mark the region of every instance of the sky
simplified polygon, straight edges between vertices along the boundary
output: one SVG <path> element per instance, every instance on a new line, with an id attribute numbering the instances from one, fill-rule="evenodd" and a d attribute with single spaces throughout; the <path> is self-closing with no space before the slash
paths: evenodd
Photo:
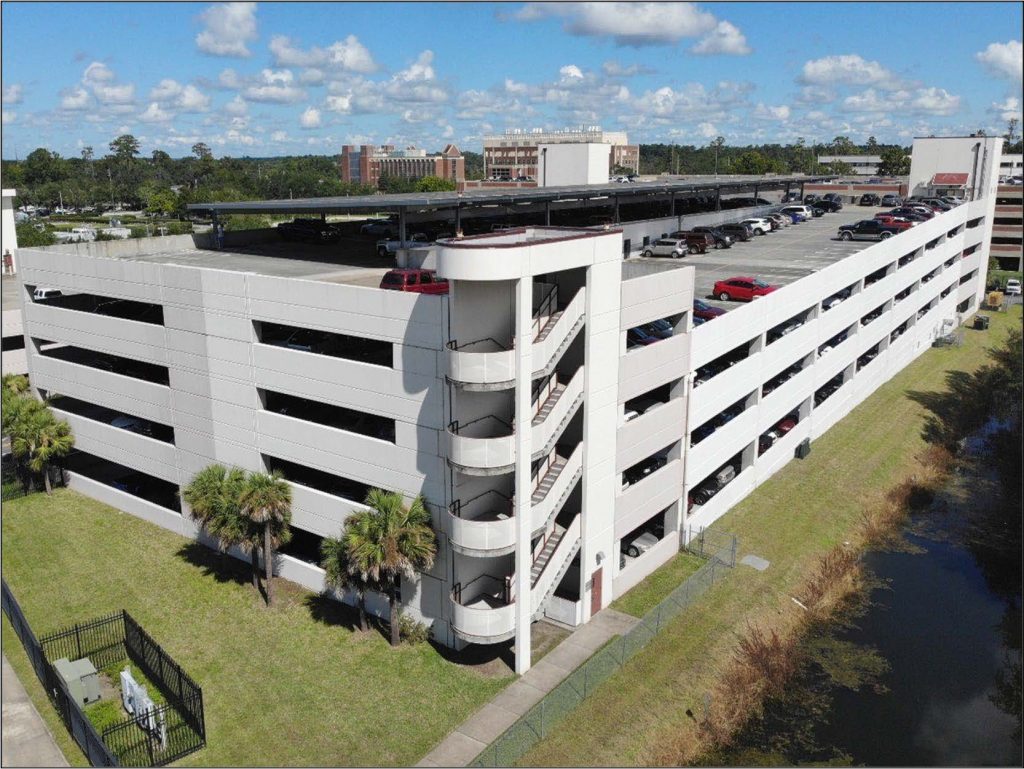
<path id="1" fill-rule="evenodd" d="M 512 129 L 594 126 L 627 131 L 630 141 L 704 145 L 720 135 L 731 145 L 827 141 L 839 135 L 906 144 L 919 135 L 1004 134 L 1008 119 L 1022 116 L 1022 3 L 344 3 L 239 3 L 2 3 L 2 158 L 23 157 L 39 145 L 71 157 L 90 145 L 98 158 L 120 133 L 135 134 L 145 155 L 159 148 L 178 158 L 202 141 L 219 157 L 339 153 L 343 144 L 391 144 L 439 150 L 448 142 L 479 153 L 483 136 Z"/>

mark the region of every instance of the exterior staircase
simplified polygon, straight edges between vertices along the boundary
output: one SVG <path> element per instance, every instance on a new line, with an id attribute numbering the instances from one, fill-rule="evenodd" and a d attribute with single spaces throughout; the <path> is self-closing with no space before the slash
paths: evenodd
<path id="1" fill-rule="evenodd" d="M 534 559 L 531 571 L 531 587 L 535 587 L 540 577 L 566 532 L 565 528 L 555 522 L 552 534 L 547 539 Z"/>
<path id="2" fill-rule="evenodd" d="M 559 455 L 551 464 L 533 491 L 531 498 L 531 504 L 536 505 L 544 500 L 557 479 L 562 469 L 567 463 L 568 459 Z"/>
<path id="3" fill-rule="evenodd" d="M 545 400 L 535 414 L 532 420 L 532 426 L 536 426 L 542 423 L 552 411 L 557 403 L 561 395 L 566 390 L 566 385 L 559 382 L 550 392 Z"/>
<path id="4" fill-rule="evenodd" d="M 564 314 L 564 310 L 558 310 L 551 314 L 546 323 L 533 340 L 536 343 L 544 341 L 554 328 L 559 318 Z"/>

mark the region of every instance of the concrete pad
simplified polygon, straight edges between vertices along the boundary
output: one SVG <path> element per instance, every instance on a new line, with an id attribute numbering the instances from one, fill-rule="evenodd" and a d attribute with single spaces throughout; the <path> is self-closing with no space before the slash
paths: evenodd
<path id="1" fill-rule="evenodd" d="M 751 554 L 743 557 L 740 561 L 740 563 L 751 567 L 759 571 L 764 571 L 769 567 L 770 563 L 769 561 L 761 557 Z"/>
<path id="2" fill-rule="evenodd" d="M 465 766 L 469 763 L 487 747 L 487 745 L 460 732 L 454 731 L 423 759 L 428 760 L 439 766 Z"/>
<path id="3" fill-rule="evenodd" d="M 567 675 L 566 671 L 549 663 L 546 659 L 543 659 L 535 665 L 523 676 L 523 680 L 532 686 L 546 693 L 555 688 Z"/>
<path id="4" fill-rule="evenodd" d="M 543 698 L 545 692 L 523 681 L 519 681 L 512 684 L 492 699 L 491 704 L 520 716 L 524 715 Z"/>
<path id="5" fill-rule="evenodd" d="M 574 643 L 564 642 L 545 656 L 544 661 L 561 669 L 566 677 L 570 674 L 593 654 L 592 648 Z"/>
<path id="6" fill-rule="evenodd" d="M 458 731 L 485 744 L 490 744 L 520 718 L 518 714 L 491 704 L 486 704 L 459 727 Z"/>

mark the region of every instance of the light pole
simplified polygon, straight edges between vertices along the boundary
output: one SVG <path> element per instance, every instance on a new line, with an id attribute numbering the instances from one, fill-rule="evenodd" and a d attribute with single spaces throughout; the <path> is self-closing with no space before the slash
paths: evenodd
<path id="1" fill-rule="evenodd" d="M 542 181 L 542 187 L 546 187 L 546 175 L 547 167 L 546 156 L 548 149 L 547 147 L 541 149 L 542 160 L 543 164 Z"/>

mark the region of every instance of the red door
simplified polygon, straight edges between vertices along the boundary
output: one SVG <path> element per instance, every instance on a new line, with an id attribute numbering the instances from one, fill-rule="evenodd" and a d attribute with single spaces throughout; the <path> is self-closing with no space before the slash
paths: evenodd
<path id="1" fill-rule="evenodd" d="M 602 578 L 603 568 L 598 568 L 592 575 L 591 615 L 592 616 L 596 615 L 601 610 L 602 604 Z"/>

